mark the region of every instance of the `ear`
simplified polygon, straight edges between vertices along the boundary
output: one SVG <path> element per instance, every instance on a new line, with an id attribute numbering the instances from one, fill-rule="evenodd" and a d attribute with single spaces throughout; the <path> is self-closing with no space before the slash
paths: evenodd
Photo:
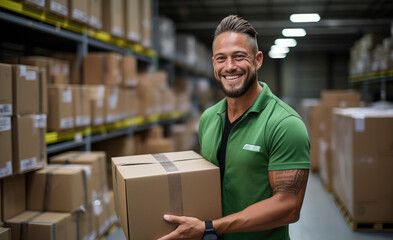
<path id="1" fill-rule="evenodd" d="M 258 70 L 262 65 L 263 63 L 263 55 L 262 51 L 258 51 L 256 55 L 256 64 Z"/>

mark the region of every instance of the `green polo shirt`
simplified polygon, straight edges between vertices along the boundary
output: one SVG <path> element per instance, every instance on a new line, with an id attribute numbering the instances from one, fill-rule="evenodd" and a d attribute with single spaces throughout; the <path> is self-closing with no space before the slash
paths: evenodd
<path id="1" fill-rule="evenodd" d="M 300 169 L 309 169 L 309 153 L 310 145 L 306 128 L 299 115 L 289 106 L 273 94 L 265 83 L 259 82 L 263 89 L 253 104 L 232 129 L 228 138 L 226 154 L 225 172 L 222 185 L 222 208 L 224 216 L 238 212 L 255 203 L 268 198 L 272 196 L 272 191 L 269 184 L 268 171 L 273 170 Z M 217 155 L 221 142 L 224 127 L 227 108 L 226 98 L 208 109 L 202 114 L 199 124 L 199 140 L 203 157 L 218 166 Z M 223 234 L 225 240 L 258 240 L 262 239 L 277 240 L 284 240 L 289 239 L 288 226 L 277 228 L 260 232 Z"/>

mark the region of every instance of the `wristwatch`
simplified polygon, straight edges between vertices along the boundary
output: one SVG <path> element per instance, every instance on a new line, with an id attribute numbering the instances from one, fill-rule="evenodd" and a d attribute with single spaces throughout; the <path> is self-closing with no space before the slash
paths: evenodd
<path id="1" fill-rule="evenodd" d="M 217 240 L 218 238 L 216 233 L 213 227 L 212 221 L 205 221 L 205 229 L 202 239 L 205 240 Z"/>

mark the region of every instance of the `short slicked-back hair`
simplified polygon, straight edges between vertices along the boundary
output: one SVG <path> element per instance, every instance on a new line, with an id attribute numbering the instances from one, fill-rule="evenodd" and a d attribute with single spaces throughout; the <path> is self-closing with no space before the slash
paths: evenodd
<path id="1" fill-rule="evenodd" d="M 258 50 L 257 41 L 257 36 L 258 34 L 252 25 L 246 20 L 236 15 L 230 15 L 226 17 L 225 17 L 217 27 L 215 31 L 213 42 L 213 45 L 215 40 L 220 34 L 221 34 L 225 32 L 233 32 L 237 33 L 246 34 L 249 39 L 253 41 L 254 44 L 255 42 L 255 54 Z"/>

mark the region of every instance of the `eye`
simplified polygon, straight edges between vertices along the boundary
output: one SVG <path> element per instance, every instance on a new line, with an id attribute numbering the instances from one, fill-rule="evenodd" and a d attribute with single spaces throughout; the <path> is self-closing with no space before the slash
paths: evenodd
<path id="1" fill-rule="evenodd" d="M 243 55 L 238 54 L 240 55 L 235 55 L 234 58 L 235 60 L 239 61 L 244 59 L 246 57 Z"/>
<path id="2" fill-rule="evenodd" d="M 225 61 L 225 57 L 221 56 L 219 56 L 215 58 L 216 61 L 220 63 L 224 62 Z"/>

